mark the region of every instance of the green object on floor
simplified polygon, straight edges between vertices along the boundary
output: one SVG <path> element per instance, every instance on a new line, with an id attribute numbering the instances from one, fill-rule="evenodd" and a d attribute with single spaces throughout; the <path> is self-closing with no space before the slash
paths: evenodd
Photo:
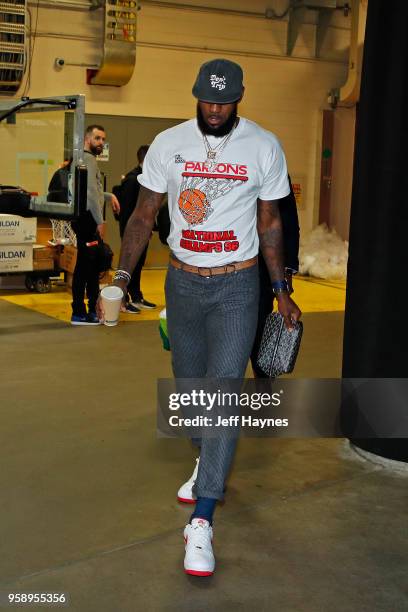
<path id="1" fill-rule="evenodd" d="M 170 345 L 168 336 L 167 327 L 166 309 L 164 309 L 160 312 L 159 319 L 160 319 L 159 330 L 163 345 L 164 350 L 170 351 Z"/>

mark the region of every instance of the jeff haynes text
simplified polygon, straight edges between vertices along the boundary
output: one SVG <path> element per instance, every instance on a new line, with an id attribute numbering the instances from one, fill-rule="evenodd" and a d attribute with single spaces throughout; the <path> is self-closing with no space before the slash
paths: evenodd
<path id="1" fill-rule="evenodd" d="M 181 417 L 177 415 L 173 415 L 169 417 L 169 424 L 173 427 L 216 427 L 252 427 L 262 429 L 266 427 L 288 427 L 288 418 L 279 419 L 281 418 L 259 418 L 251 416 L 236 415 L 232 415 L 228 417 L 223 417 L 219 416 L 215 419 L 211 417 L 199 415 L 191 418 Z"/>

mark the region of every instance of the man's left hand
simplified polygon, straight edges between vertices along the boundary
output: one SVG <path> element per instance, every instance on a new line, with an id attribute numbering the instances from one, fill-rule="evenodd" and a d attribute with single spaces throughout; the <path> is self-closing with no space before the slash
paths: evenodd
<path id="1" fill-rule="evenodd" d="M 118 214 L 120 213 L 120 204 L 117 198 L 113 193 L 112 195 L 111 204 L 113 212 L 113 213 Z"/>
<path id="2" fill-rule="evenodd" d="M 296 303 L 292 300 L 287 292 L 283 292 L 277 295 L 278 308 L 279 312 L 284 318 L 285 324 L 288 330 L 293 330 L 293 324 L 300 319 L 302 313 Z"/>

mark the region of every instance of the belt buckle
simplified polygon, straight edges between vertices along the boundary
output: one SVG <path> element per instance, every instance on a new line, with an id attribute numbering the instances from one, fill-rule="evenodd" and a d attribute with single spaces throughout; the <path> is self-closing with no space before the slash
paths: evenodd
<path id="1" fill-rule="evenodd" d="M 224 267 L 224 273 L 226 274 L 231 273 L 235 273 L 236 271 L 236 267 L 234 263 L 229 263 L 231 264 L 226 264 Z"/>
<path id="2" fill-rule="evenodd" d="M 211 275 L 212 277 L 212 272 L 211 268 L 201 268 L 197 266 L 198 274 L 198 275 L 203 277 L 210 278 Z M 206 270 L 210 272 L 210 274 L 206 274 L 204 271 Z"/>

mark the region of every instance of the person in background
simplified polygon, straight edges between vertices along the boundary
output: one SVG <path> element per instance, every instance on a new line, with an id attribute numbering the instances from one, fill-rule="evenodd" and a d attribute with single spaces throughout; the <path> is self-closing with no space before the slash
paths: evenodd
<path id="1" fill-rule="evenodd" d="M 81 326 L 95 326 L 101 324 L 95 310 L 99 292 L 99 270 L 97 258 L 95 255 L 96 249 L 92 247 L 92 243 L 97 243 L 99 239 L 103 239 L 105 230 L 105 222 L 103 216 L 103 207 L 105 202 L 110 203 L 114 213 L 120 213 L 120 205 L 115 195 L 111 193 L 104 192 L 102 178 L 97 162 L 96 157 L 102 153 L 106 137 L 104 126 L 93 124 L 86 129 L 84 143 L 84 163 L 87 167 L 88 172 L 87 185 L 87 210 L 80 218 L 71 222 L 77 238 L 77 259 L 72 281 L 72 311 L 71 324 Z M 85 290 L 88 298 L 88 311 L 85 305 Z"/>
<path id="2" fill-rule="evenodd" d="M 141 145 L 137 152 L 138 166 L 126 174 L 117 192 L 120 202 L 119 225 L 121 239 L 123 237 L 127 223 L 135 207 L 139 193 L 140 185 L 138 181 L 138 177 L 142 172 L 143 162 L 149 147 L 148 145 Z M 134 314 L 139 314 L 141 309 L 153 309 L 157 305 L 144 298 L 140 286 L 142 269 L 145 263 L 148 248 L 147 244 L 133 272 L 127 288 L 126 302 L 122 308 L 123 311 Z"/>
<path id="3" fill-rule="evenodd" d="M 73 157 L 71 156 L 70 158 L 65 160 L 55 172 L 52 177 L 48 187 L 47 201 L 56 202 L 62 202 L 64 203 L 69 201 L 69 176 L 71 172 L 71 168 Z"/>

